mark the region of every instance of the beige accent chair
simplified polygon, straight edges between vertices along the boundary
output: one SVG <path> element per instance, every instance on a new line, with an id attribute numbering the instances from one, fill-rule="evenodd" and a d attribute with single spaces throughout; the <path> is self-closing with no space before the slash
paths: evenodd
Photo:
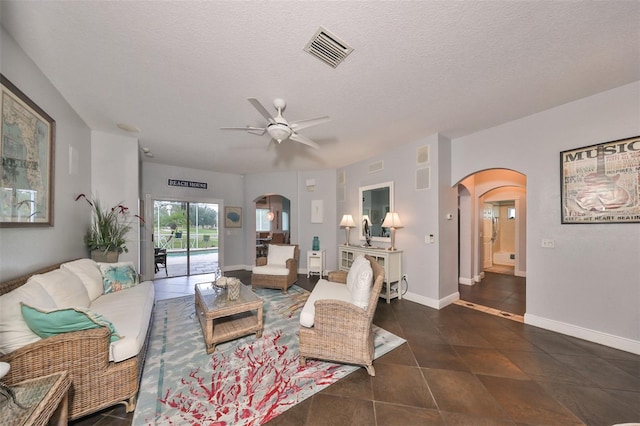
<path id="1" fill-rule="evenodd" d="M 280 244 L 269 244 L 267 257 L 258 257 L 256 260 L 256 266 L 253 268 L 251 280 L 252 288 L 261 287 L 281 289 L 284 294 L 297 280 L 297 274 L 299 259 L 299 249 L 298 245 Z"/>
<path id="2" fill-rule="evenodd" d="M 384 268 L 380 265 L 371 256 L 365 256 L 371 266 L 373 273 L 373 283 L 366 310 L 350 302 L 342 300 L 326 299 L 315 300 L 315 310 L 314 323 L 312 327 L 301 326 L 299 333 L 299 343 L 300 365 L 304 367 L 307 358 L 318 359 L 348 364 L 363 365 L 371 376 L 375 376 L 375 370 L 372 364 L 374 356 L 374 338 L 372 328 L 372 323 L 384 279 Z M 346 284 L 348 273 L 343 271 L 331 271 L 328 276 L 328 282 Z"/>

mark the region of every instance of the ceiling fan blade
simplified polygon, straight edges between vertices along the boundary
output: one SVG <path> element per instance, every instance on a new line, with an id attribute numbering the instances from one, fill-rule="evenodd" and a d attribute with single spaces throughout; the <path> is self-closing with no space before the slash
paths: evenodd
<path id="1" fill-rule="evenodd" d="M 249 133 L 261 136 L 266 132 L 266 128 L 260 128 L 248 126 L 244 127 L 223 127 L 219 129 L 224 130 L 243 130 L 248 132 Z"/>
<path id="2" fill-rule="evenodd" d="M 266 109 L 259 101 L 258 99 L 254 98 L 248 98 L 248 100 L 258 111 L 263 117 L 269 121 L 269 123 L 275 123 L 276 121 Z"/>
<path id="3" fill-rule="evenodd" d="M 319 149 L 319 145 L 312 140 L 302 135 L 298 134 L 294 132 L 294 134 L 293 132 L 289 138 L 289 139 L 306 145 L 315 149 Z"/>
<path id="4" fill-rule="evenodd" d="M 321 117 L 310 119 L 294 121 L 289 123 L 290 127 L 295 131 L 303 129 L 320 124 L 324 123 L 330 120 L 330 116 Z"/>

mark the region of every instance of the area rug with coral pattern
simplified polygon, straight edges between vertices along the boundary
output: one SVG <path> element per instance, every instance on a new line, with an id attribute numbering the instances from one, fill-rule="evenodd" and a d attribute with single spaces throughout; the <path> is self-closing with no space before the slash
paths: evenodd
<path id="1" fill-rule="evenodd" d="M 293 285 L 286 294 L 276 290 L 256 288 L 255 293 L 264 301 L 263 315 L 264 330 L 261 338 L 256 338 L 255 334 L 217 345 L 214 353 L 206 354 L 202 331 L 195 312 L 193 295 L 156 302 L 150 340 L 133 421 L 133 425 L 154 424 L 260 425 L 271 419 L 361 367 L 309 360 L 304 368 L 299 366 L 298 335 L 300 311 L 310 293 Z M 405 342 L 399 337 L 374 325 L 375 357 L 379 357 Z"/>

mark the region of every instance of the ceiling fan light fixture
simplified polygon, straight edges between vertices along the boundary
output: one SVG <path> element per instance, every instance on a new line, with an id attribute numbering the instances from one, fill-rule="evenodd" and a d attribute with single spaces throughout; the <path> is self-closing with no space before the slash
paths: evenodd
<path id="1" fill-rule="evenodd" d="M 276 123 L 268 126 L 267 131 L 271 137 L 279 143 L 287 139 L 291 136 L 292 132 L 291 128 L 284 124 L 280 123 Z"/>

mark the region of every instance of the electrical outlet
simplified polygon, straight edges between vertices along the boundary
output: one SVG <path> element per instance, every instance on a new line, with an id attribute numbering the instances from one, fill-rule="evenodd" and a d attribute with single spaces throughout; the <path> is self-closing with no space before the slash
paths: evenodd
<path id="1" fill-rule="evenodd" d="M 404 281 L 408 281 L 408 277 L 407 274 L 403 274 L 402 279 Z"/>
<path id="2" fill-rule="evenodd" d="M 546 248 L 555 248 L 555 241 L 552 239 L 542 239 L 541 243 L 541 247 Z"/>

